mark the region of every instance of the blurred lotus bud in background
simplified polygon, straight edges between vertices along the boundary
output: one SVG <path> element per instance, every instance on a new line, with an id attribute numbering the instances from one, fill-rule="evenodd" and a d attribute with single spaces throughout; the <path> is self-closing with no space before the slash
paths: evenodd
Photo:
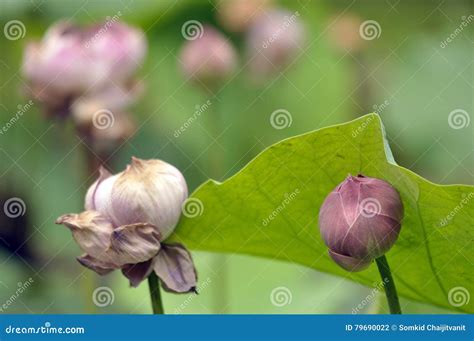
<path id="1" fill-rule="evenodd" d="M 249 67 L 252 75 L 267 76 L 282 69 L 292 63 L 297 56 L 303 49 L 303 45 L 305 38 L 305 30 L 299 18 L 299 12 L 291 12 L 281 9 L 270 9 L 259 16 L 252 25 L 247 33 L 246 41 L 247 55 L 249 62 Z"/>
<path id="2" fill-rule="evenodd" d="M 116 149 L 116 147 L 132 136 L 136 128 L 136 126 L 129 115 L 119 110 L 111 110 L 107 109 L 99 102 L 92 100 L 88 101 L 77 101 L 73 106 L 72 115 L 77 128 L 89 146 L 100 156 L 106 157 Z M 95 165 L 96 168 L 100 165 Z"/>
<path id="3" fill-rule="evenodd" d="M 335 17 L 331 18 L 328 22 L 329 28 L 328 32 L 330 41 L 333 46 L 339 49 L 343 52 L 357 52 L 363 48 L 365 41 L 361 37 L 359 31 L 360 25 L 362 24 L 362 20 L 358 16 L 354 14 L 345 14 L 337 18 Z"/>
<path id="4" fill-rule="evenodd" d="M 136 125 L 129 115 L 119 111 L 113 112 L 113 122 L 108 127 L 102 128 L 97 122 L 90 131 L 92 146 L 96 152 L 101 155 L 108 155 L 115 151 L 117 147 L 133 136 L 136 130 Z M 104 112 L 106 116 L 105 117 L 108 117 L 111 112 Z M 108 119 L 104 118 L 104 122 L 109 122 Z"/>
<path id="5" fill-rule="evenodd" d="M 123 87 L 122 92 L 126 92 L 129 84 L 137 68 L 143 61 L 147 50 L 145 37 L 141 31 L 121 23 L 117 20 L 109 20 L 104 23 L 83 27 L 67 22 L 59 22 L 51 27 L 40 42 L 32 42 L 26 47 L 23 60 L 22 71 L 29 84 L 30 95 L 43 104 L 47 117 L 67 115 L 69 107 L 75 99 L 83 95 L 88 96 L 97 92 L 102 92 L 110 86 Z"/>
<path id="6" fill-rule="evenodd" d="M 229 31 L 239 33 L 243 32 L 248 29 L 251 24 L 272 4 L 272 0 L 221 0 L 218 4 L 218 15 L 217 17 L 220 24 Z"/>
<path id="7" fill-rule="evenodd" d="M 72 103 L 71 108 L 72 117 L 76 123 L 81 126 L 89 126 L 93 124 L 93 115 L 97 110 L 104 109 L 112 111 L 120 110 L 130 105 L 143 90 L 143 83 L 134 81 L 122 86 L 118 86 L 114 84 L 97 92 L 87 94 L 78 98 Z M 88 107 L 93 109 L 95 111 L 87 112 Z"/>
<path id="8" fill-rule="evenodd" d="M 180 53 L 180 59 L 182 71 L 186 78 L 197 83 L 208 89 L 212 89 L 230 77 L 235 70 L 237 65 L 237 57 L 235 49 L 229 40 L 223 35 L 211 26 L 205 25 L 203 28 L 202 36 L 196 39 L 186 41 Z"/>
<path id="9" fill-rule="evenodd" d="M 114 147 L 132 136 L 135 129 L 135 125 L 129 115 L 122 110 L 133 102 L 136 97 L 143 89 L 143 85 L 140 81 L 128 84 L 128 88 L 115 86 L 111 86 L 103 90 L 88 96 L 83 96 L 79 98 L 72 104 L 71 109 L 72 117 L 80 133 L 99 154 L 106 154 L 113 151 Z"/>

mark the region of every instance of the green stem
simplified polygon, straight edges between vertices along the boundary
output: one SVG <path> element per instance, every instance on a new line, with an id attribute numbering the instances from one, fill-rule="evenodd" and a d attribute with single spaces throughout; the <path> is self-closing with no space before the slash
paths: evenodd
<path id="1" fill-rule="evenodd" d="M 160 290 L 159 279 L 153 271 L 148 278 L 148 280 L 150 295 L 152 306 L 153 314 L 164 314 L 164 311 L 162 303 L 161 294 Z"/>
<path id="2" fill-rule="evenodd" d="M 391 274 L 390 268 L 385 255 L 382 256 L 376 259 L 376 263 L 383 281 L 390 312 L 392 314 L 402 314 L 401 309 L 395 285 L 393 278 Z"/>

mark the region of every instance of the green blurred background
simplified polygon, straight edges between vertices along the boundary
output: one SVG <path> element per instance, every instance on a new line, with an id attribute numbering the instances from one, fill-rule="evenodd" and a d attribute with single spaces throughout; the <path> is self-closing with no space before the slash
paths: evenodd
<path id="1" fill-rule="evenodd" d="M 207 132 L 208 119 L 199 119 L 177 138 L 172 134 L 193 115 L 196 106 L 204 104 L 209 98 L 198 89 L 186 83 L 178 68 L 179 49 L 185 41 L 181 33 L 182 24 L 190 19 L 215 25 L 236 44 L 244 65 L 243 36 L 224 31 L 216 19 L 215 3 L 211 1 L 70 1 L 2 1 L 0 5 L 1 27 L 11 20 L 20 20 L 26 27 L 26 37 L 15 41 L 7 40 L 1 33 L 0 76 L 1 95 L 0 125 L 4 125 L 28 99 L 22 94 L 23 80 L 19 71 L 24 46 L 30 40 L 38 40 L 50 25 L 63 17 L 86 23 L 99 21 L 120 11 L 125 22 L 143 28 L 148 39 L 149 51 L 145 65 L 138 71 L 147 89 L 132 110 L 137 124 L 149 120 L 124 146 L 113 161 L 114 171 L 122 170 L 132 156 L 163 159 L 182 170 L 192 191 L 208 178 L 210 153 L 221 153 L 224 171 L 218 180 L 223 180 L 235 173 L 266 147 L 284 138 L 353 119 L 365 113 L 376 111 L 381 115 L 397 162 L 434 182 L 445 184 L 460 183 L 473 184 L 473 123 L 462 129 L 452 129 L 448 123 L 448 114 L 457 109 L 473 113 L 472 22 L 443 49 L 440 44 L 472 13 L 473 1 L 282 1 L 277 4 L 293 12 L 298 11 L 306 29 L 306 45 L 291 66 L 262 83 L 252 82 L 245 68 L 222 88 L 213 101 L 213 115 L 222 115 L 224 131 L 215 142 Z M 127 281 L 118 271 L 106 277 L 99 277 L 81 267 L 74 258 L 81 253 L 66 227 L 53 225 L 55 218 L 64 213 L 81 211 L 83 203 L 83 195 L 92 181 L 85 182 L 84 148 L 71 123 L 44 121 L 36 104 L 6 133 L 0 136 L 0 189 L 3 201 L 12 196 L 22 198 L 26 204 L 29 229 L 20 250 L 14 253 L 4 247 L 0 249 L 0 305 L 7 301 L 19 286 L 31 277 L 35 282 L 4 311 L 10 313 L 150 313 L 147 283 L 130 290 Z M 202 252 L 193 252 L 201 283 L 205 283 L 199 296 L 164 294 L 165 310 L 171 313 L 349 313 L 371 293 L 370 288 L 293 264 L 241 255 L 226 255 L 223 262 L 219 255 Z M 356 15 L 362 20 L 376 20 L 381 26 L 380 38 L 364 42 L 363 48 L 356 52 L 338 48 L 331 31 L 346 14 Z M 113 288 L 115 302 L 105 307 L 96 307 L 91 300 L 92 291 L 101 285 Z M 290 128 L 274 130 L 269 123 L 271 112 L 282 108 L 290 112 L 293 120 Z M 281 307 L 271 304 L 271 290 L 286 286 L 292 293 L 291 303 Z M 409 313 L 438 313 L 447 311 L 402 299 L 403 311 Z M 387 312 L 383 300 L 373 299 L 359 312 Z M 4 230 L 12 226 L 0 226 Z"/>

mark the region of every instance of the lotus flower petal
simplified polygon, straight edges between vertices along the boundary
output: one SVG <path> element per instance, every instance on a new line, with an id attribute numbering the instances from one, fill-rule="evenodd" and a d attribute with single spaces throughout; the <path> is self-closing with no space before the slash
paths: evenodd
<path id="1" fill-rule="evenodd" d="M 129 225 L 121 226 L 113 231 L 111 241 L 111 246 L 108 252 L 114 257 L 114 261 L 118 264 L 132 264 L 144 262 L 154 257 L 160 249 L 160 236 L 155 226 L 148 223 L 138 223 Z"/>
<path id="2" fill-rule="evenodd" d="M 150 259 L 150 260 L 143 262 L 135 264 L 127 264 L 122 267 L 122 271 L 123 275 L 129 279 L 131 287 L 138 287 L 141 282 L 148 277 L 153 270 L 154 264 L 154 259 Z"/>
<path id="3" fill-rule="evenodd" d="M 162 248 L 156 258 L 154 270 L 157 275 L 161 280 L 164 288 L 170 292 L 180 293 L 195 292 L 197 284 L 197 275 L 190 253 L 182 245 L 176 244 L 171 245 L 163 245 Z"/>
<path id="4" fill-rule="evenodd" d="M 372 259 L 361 259 L 342 255 L 333 251 L 329 250 L 328 252 L 331 258 L 340 266 L 344 269 L 348 271 L 353 272 L 361 271 L 365 269 L 372 263 Z"/>
<path id="5" fill-rule="evenodd" d="M 82 256 L 77 258 L 78 262 L 82 265 L 94 271 L 100 275 L 105 275 L 109 273 L 118 268 L 118 266 L 114 264 L 101 261 L 101 260 L 94 258 L 89 255 L 86 254 Z"/>
<path id="6" fill-rule="evenodd" d="M 113 227 L 110 221 L 105 217 L 96 211 L 85 211 L 79 214 L 67 214 L 60 217 L 56 220 L 56 224 L 63 224 L 71 230 L 74 238 L 82 250 L 94 258 L 101 259 L 104 255 L 107 249 L 110 247 L 111 237 L 113 231 Z"/>

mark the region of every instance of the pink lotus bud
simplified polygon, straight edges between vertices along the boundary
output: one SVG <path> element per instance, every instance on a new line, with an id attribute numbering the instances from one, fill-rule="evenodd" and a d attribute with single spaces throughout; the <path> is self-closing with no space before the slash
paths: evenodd
<path id="1" fill-rule="evenodd" d="M 23 61 L 22 70 L 25 77 L 30 83 L 30 88 L 33 96 L 52 110 L 61 110 L 61 105 L 67 106 L 71 100 L 81 95 L 101 90 L 113 84 L 123 86 L 131 79 L 137 68 L 143 61 L 146 51 L 146 42 L 143 33 L 118 21 L 109 20 L 101 24 L 87 27 L 82 27 L 66 22 L 59 22 L 51 27 L 40 42 L 31 43 L 26 47 Z"/>
<path id="2" fill-rule="evenodd" d="M 292 13 L 285 10 L 277 9 L 273 9 L 265 12 L 257 18 L 251 27 L 247 35 L 247 51 L 251 73 L 266 76 L 281 69 L 291 63 L 297 55 L 303 51 L 303 47 L 305 32 L 304 28 L 299 18 L 299 12 Z"/>
<path id="3" fill-rule="evenodd" d="M 94 111 L 87 113 L 86 107 L 104 109 L 112 111 L 119 111 L 131 105 L 134 101 L 143 91 L 143 83 L 139 81 L 135 81 L 124 84 L 111 84 L 105 88 L 95 91 L 86 93 L 74 100 L 71 104 L 71 108 L 73 119 L 80 125 L 88 125 L 93 124 L 93 117 Z"/>
<path id="4" fill-rule="evenodd" d="M 96 157 L 103 163 L 114 153 L 121 144 L 132 136 L 136 130 L 136 125 L 129 114 L 119 111 L 114 112 L 97 106 L 93 106 L 91 102 L 91 105 L 86 107 L 74 110 L 73 114 L 78 130 L 83 138 L 85 143 L 94 151 Z"/>
<path id="5" fill-rule="evenodd" d="M 348 271 L 360 271 L 369 266 L 372 260 L 385 254 L 393 245 L 397 239 L 400 231 L 403 214 L 403 206 L 400 196 L 396 189 L 386 182 L 379 179 L 366 177 L 361 174 L 356 177 L 349 176 L 333 191 L 326 198 L 320 210 L 319 217 L 320 232 L 325 243 L 329 249 L 329 254 L 335 262 Z"/>
<path id="6" fill-rule="evenodd" d="M 130 104 L 141 89 L 141 83 L 137 83 L 127 89 L 112 86 L 87 96 L 81 96 L 72 103 L 70 107 L 71 115 L 78 130 L 85 141 L 98 156 L 102 155 L 106 158 L 124 141 L 131 137 L 135 131 L 135 125 L 131 116 L 122 109 Z"/>
<path id="7" fill-rule="evenodd" d="M 121 268 L 123 273 L 129 279 L 132 286 L 136 286 L 153 271 L 160 277 L 165 289 L 174 292 L 187 292 L 195 290 L 197 278 L 190 254 L 182 245 L 162 243 L 173 231 L 180 217 L 182 205 L 187 196 L 187 186 L 182 174 L 174 167 L 162 160 L 141 160 L 133 157 L 131 164 L 123 172 L 113 175 L 101 168 L 99 179 L 88 189 L 85 200 L 86 211 L 79 214 L 67 214 L 58 218 L 56 223 L 65 225 L 70 229 L 76 242 L 86 254 L 79 258 L 80 263 L 102 275 Z"/>
<path id="8" fill-rule="evenodd" d="M 213 87 L 231 76 L 236 67 L 237 61 L 236 53 L 234 48 L 228 39 L 223 36 L 220 32 L 207 25 L 203 27 L 202 36 L 196 39 L 186 41 L 181 51 L 180 56 L 181 66 L 185 77 L 207 87 Z"/>
<path id="9" fill-rule="evenodd" d="M 218 19 L 222 26 L 226 29 L 233 32 L 244 32 L 269 6 L 273 2 L 270 0 L 221 0 L 218 4 Z"/>

